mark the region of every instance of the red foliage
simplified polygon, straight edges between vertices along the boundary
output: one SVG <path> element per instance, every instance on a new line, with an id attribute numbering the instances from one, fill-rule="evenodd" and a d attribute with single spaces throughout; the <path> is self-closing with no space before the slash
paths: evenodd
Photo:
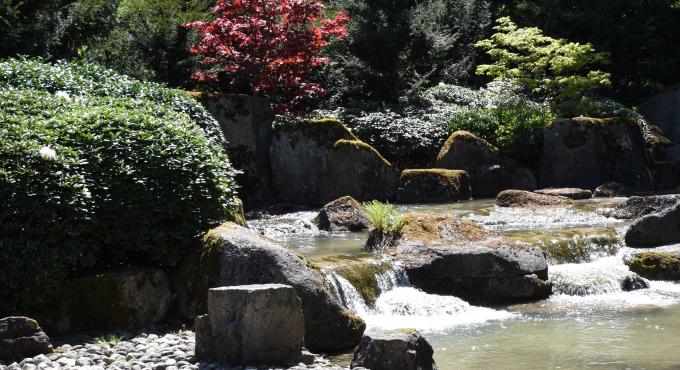
<path id="1" fill-rule="evenodd" d="M 194 80 L 218 82 L 225 71 L 232 91 L 273 98 L 277 112 L 287 111 L 297 106 L 302 102 L 325 93 L 321 85 L 307 81 L 314 69 L 329 62 L 320 53 L 333 37 L 343 39 L 347 34 L 346 25 L 350 18 L 342 11 L 332 19 L 324 17 L 324 6 L 317 0 L 218 0 L 212 10 L 218 18 L 210 22 L 197 21 L 185 24 L 184 27 L 200 30 L 203 39 L 191 48 L 190 52 L 202 55 L 207 69 L 193 71 Z"/>

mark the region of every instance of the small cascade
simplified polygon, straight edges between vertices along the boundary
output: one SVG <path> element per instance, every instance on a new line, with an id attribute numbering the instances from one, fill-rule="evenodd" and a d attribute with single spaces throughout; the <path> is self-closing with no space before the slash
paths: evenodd
<path id="1" fill-rule="evenodd" d="M 588 263 L 574 263 L 551 266 L 549 270 L 549 275 L 553 285 L 553 293 L 574 296 L 582 296 L 604 294 L 623 292 L 622 285 L 625 279 L 631 276 L 636 276 L 622 263 L 621 257 L 615 256 L 600 259 L 596 261 Z"/>
<path id="2" fill-rule="evenodd" d="M 249 226 L 254 229 L 259 231 L 263 235 L 274 239 L 278 239 L 285 236 L 296 235 L 318 235 L 322 233 L 318 228 L 316 224 L 313 220 L 319 213 L 315 211 L 304 211 L 302 212 L 296 212 L 279 215 L 269 215 L 262 218 L 248 221 Z"/>
<path id="3" fill-rule="evenodd" d="M 326 274 L 326 278 L 333 294 L 342 302 L 344 306 L 360 316 L 367 313 L 369 309 L 364 299 L 355 287 L 346 279 L 337 273 L 329 270 Z"/>
<path id="4" fill-rule="evenodd" d="M 376 299 L 372 302 L 367 302 L 365 293 L 360 292 L 363 288 L 358 288 L 342 275 L 348 272 L 330 270 L 325 272 L 332 291 L 340 299 L 344 305 L 364 319 L 369 329 L 383 329 L 416 328 L 422 331 L 440 331 L 461 325 L 466 325 L 485 322 L 493 320 L 503 320 L 518 316 L 506 311 L 474 306 L 457 297 L 428 294 L 410 286 L 407 276 L 403 268 L 390 264 L 386 267 L 387 261 L 371 261 L 373 268 L 373 276 L 377 289 Z M 356 271 L 364 272 L 366 267 L 359 267 L 355 266 Z M 356 272 L 353 276 L 362 275 Z"/>

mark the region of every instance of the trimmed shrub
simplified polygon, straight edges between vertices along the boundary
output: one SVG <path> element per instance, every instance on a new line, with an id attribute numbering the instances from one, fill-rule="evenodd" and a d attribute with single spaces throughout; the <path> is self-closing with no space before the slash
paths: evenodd
<path id="1" fill-rule="evenodd" d="M 216 122 L 196 103 L 181 94 L 154 84 L 141 83 L 94 66 L 67 63 L 45 64 L 38 61 L 10 61 L 0 63 L 0 195 L 3 206 L 0 212 L 0 265 L 5 266 L 0 271 L 0 316 L 36 311 L 48 300 L 61 280 L 81 273 L 124 264 L 137 264 L 166 267 L 175 265 L 204 231 L 224 220 L 233 219 L 229 206 L 234 202 L 233 170 L 224 151 Z"/>

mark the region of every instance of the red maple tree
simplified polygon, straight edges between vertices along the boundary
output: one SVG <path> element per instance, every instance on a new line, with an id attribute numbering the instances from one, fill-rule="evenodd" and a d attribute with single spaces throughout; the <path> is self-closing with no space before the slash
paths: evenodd
<path id="1" fill-rule="evenodd" d="M 323 86 L 309 81 L 310 74 L 316 68 L 329 62 L 321 54 L 321 50 L 333 38 L 343 39 L 347 34 L 346 25 L 350 18 L 341 11 L 333 19 L 324 17 L 324 6 L 317 0 L 218 0 L 212 11 L 218 18 L 209 22 L 198 21 L 187 23 L 184 27 L 201 31 L 202 39 L 190 49 L 191 53 L 200 54 L 206 68 L 194 71 L 192 77 L 198 81 L 224 82 L 219 79 L 228 79 L 231 91 L 269 97 L 274 101 L 274 107 L 277 112 L 289 111 L 304 101 L 323 94 Z"/>

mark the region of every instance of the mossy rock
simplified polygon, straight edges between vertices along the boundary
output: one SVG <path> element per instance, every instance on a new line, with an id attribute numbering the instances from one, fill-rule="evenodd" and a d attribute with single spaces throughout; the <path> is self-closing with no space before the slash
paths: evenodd
<path id="1" fill-rule="evenodd" d="M 469 178 L 467 172 L 460 170 L 434 169 L 409 169 L 402 171 L 400 179 L 400 186 L 397 195 L 398 202 L 403 203 L 416 203 L 447 202 L 463 200 L 469 199 L 472 194 Z"/>
<path id="2" fill-rule="evenodd" d="M 651 280 L 680 280 L 680 255 L 676 252 L 649 251 L 637 254 L 630 259 L 626 261 L 631 270 L 641 276 Z"/>
<path id="3" fill-rule="evenodd" d="M 351 196 L 361 201 L 376 199 L 387 200 L 394 198 L 398 182 L 398 174 L 395 168 L 371 146 L 358 139 L 338 119 L 297 119 L 277 125 L 274 130 L 270 154 L 273 184 L 276 195 L 282 202 L 319 206 L 345 195 Z"/>

